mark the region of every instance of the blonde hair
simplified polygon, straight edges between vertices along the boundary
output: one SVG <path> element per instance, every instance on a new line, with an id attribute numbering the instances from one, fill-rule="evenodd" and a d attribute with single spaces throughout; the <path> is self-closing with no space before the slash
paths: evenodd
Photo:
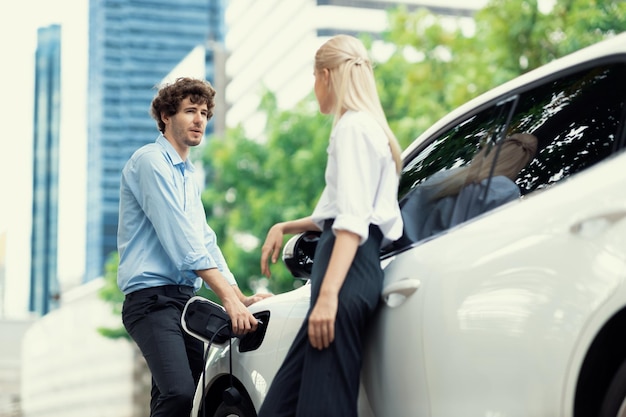
<path id="1" fill-rule="evenodd" d="M 476 184 L 489 177 L 496 153 L 498 157 L 492 176 L 504 176 L 514 181 L 519 173 L 534 157 L 537 147 L 537 137 L 527 133 L 516 133 L 506 138 L 500 147 L 499 153 L 494 149 L 489 152 L 486 146 L 476 154 L 468 165 L 457 169 L 449 176 L 435 185 L 440 189 L 435 195 L 433 199 L 437 199 L 458 194 L 463 187 L 472 183 Z"/>
<path id="2" fill-rule="evenodd" d="M 358 39 L 348 35 L 336 35 L 324 43 L 317 51 L 315 57 L 315 68 L 317 72 L 327 68 L 330 75 L 331 90 L 335 100 L 333 126 L 337 123 L 343 112 L 347 110 L 360 111 L 365 111 L 371 114 L 383 129 L 387 137 L 393 158 L 396 165 L 396 170 L 399 174 L 402 168 L 401 151 L 399 143 L 389 126 L 378 95 L 372 65 L 365 47 Z"/>

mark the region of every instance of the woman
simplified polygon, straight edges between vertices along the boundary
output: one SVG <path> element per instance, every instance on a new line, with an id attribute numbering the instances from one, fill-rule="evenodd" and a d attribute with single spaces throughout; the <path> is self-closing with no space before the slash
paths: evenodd
<path id="1" fill-rule="evenodd" d="M 328 150 L 328 159 L 325 174 L 326 185 L 318 203 L 310 217 L 275 224 L 269 231 L 262 249 L 261 266 L 263 275 L 270 276 L 269 261 L 276 262 L 281 249 L 284 234 L 293 234 L 310 230 L 321 230 L 311 277 L 311 305 L 307 316 L 271 386 L 258 417 L 299 416 L 356 416 L 362 351 L 367 322 L 377 307 L 382 287 L 383 273 L 378 259 L 381 246 L 400 237 L 402 233 L 402 222 L 397 200 L 398 175 L 401 169 L 401 149 L 389 127 L 378 96 L 371 62 L 364 46 L 357 38 L 339 34 L 324 43 L 316 52 L 314 70 L 315 82 L 314 89 L 321 113 L 335 115 Z"/>

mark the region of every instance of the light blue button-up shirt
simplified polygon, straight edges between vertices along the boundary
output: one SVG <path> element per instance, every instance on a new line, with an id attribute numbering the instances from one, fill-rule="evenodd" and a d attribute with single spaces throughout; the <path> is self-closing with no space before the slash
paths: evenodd
<path id="1" fill-rule="evenodd" d="M 167 140 L 161 134 L 154 143 L 143 146 L 134 153 L 122 171 L 120 191 L 120 206 L 117 244 L 120 260 L 118 271 L 118 285 L 124 295 L 144 288 L 168 285 L 182 285 L 191 286 L 198 290 L 203 282 L 193 271 L 214 268 L 218 268 L 231 285 L 237 284 L 218 246 L 214 231 L 208 226 L 200 195 L 201 191 L 193 176 L 194 166 L 189 160 L 184 161 Z"/>

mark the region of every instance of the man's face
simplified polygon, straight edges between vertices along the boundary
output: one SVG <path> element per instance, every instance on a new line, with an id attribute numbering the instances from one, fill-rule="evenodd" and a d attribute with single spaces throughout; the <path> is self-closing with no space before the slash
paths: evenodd
<path id="1" fill-rule="evenodd" d="M 166 126 L 164 135 L 174 146 L 178 151 L 182 150 L 186 150 L 190 147 L 199 145 L 203 139 L 206 126 L 208 119 L 208 109 L 207 104 L 192 103 L 189 98 L 185 98 L 180 105 L 177 113 L 172 116 L 161 116 Z"/>

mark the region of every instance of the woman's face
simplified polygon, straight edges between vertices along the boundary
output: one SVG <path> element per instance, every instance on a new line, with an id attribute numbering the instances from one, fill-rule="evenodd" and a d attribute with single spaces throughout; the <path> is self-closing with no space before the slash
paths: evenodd
<path id="1" fill-rule="evenodd" d="M 334 105 L 334 96 L 331 90 L 330 83 L 330 74 L 328 69 L 316 70 L 314 72 L 315 79 L 314 90 L 320 110 L 321 114 L 328 114 L 332 113 Z"/>

